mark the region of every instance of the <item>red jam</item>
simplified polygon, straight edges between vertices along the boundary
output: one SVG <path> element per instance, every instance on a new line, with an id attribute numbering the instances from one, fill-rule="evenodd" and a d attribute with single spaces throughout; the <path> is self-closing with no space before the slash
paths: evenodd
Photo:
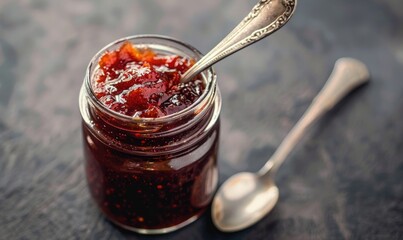
<path id="1" fill-rule="evenodd" d="M 193 156 L 188 152 L 173 159 L 172 156 L 160 156 L 160 161 L 147 157 L 140 157 L 134 158 L 128 154 L 123 153 L 104 145 L 96 139 L 92 138 L 93 145 L 85 145 L 86 165 L 86 171 L 87 179 L 92 196 L 104 213 L 114 222 L 129 229 L 133 228 L 142 229 L 165 229 L 180 224 L 203 213 L 211 200 L 217 183 L 216 157 L 218 145 L 218 125 L 207 138 L 202 140 L 208 143 L 203 145 L 209 149 L 201 154 Z M 177 169 L 171 164 L 175 161 L 182 161 L 183 163 L 177 162 L 178 166 L 185 165 Z M 83 135 L 92 137 L 86 129 Z M 93 147 L 103 147 L 94 150 Z M 197 158 L 195 162 L 193 158 Z"/>
<path id="2" fill-rule="evenodd" d="M 130 116 L 145 118 L 155 118 L 165 116 L 179 111 L 191 105 L 202 93 L 204 89 L 203 81 L 196 79 L 185 84 L 180 82 L 181 75 L 193 65 L 194 61 L 175 55 L 161 56 L 148 49 L 139 49 L 135 47 L 129 42 L 125 42 L 118 50 L 105 53 L 101 58 L 99 62 L 100 67 L 96 73 L 92 86 L 94 92 L 97 98 L 107 107 L 119 113 Z"/>
<path id="3" fill-rule="evenodd" d="M 135 48 L 130 42 L 125 42 L 117 50 L 105 52 L 99 59 L 98 65 L 91 70 L 91 64 L 86 79 L 93 92 L 85 88 L 80 95 L 80 107 L 83 118 L 83 136 L 87 182 L 92 196 L 104 214 L 112 221 L 130 230 L 145 233 L 160 233 L 174 230 L 194 220 L 205 211 L 212 199 L 217 183 L 217 157 L 219 137 L 219 123 L 220 97 L 215 88 L 207 88 L 205 82 L 197 78 L 186 84 L 179 83 L 180 75 L 193 65 L 193 61 L 177 55 L 162 55 L 146 48 Z M 202 104 L 191 105 L 205 92 L 207 97 Z M 101 101 L 101 105 L 95 107 L 91 94 Z M 179 111 L 186 114 L 175 117 L 174 113 Z M 113 110 L 112 114 L 102 108 Z M 135 118 L 124 118 L 122 114 Z M 174 44 L 166 40 L 169 45 Z"/>

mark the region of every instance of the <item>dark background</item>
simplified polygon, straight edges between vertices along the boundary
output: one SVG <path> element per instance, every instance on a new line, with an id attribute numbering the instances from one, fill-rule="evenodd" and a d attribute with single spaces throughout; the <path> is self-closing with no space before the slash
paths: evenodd
<path id="1" fill-rule="evenodd" d="M 221 183 L 235 172 L 259 169 L 306 109 L 329 75 L 336 59 L 346 56 L 358 58 L 367 64 L 372 74 L 371 83 L 357 90 L 320 121 L 301 142 L 278 172 L 277 181 L 280 188 L 280 200 L 273 212 L 252 228 L 233 234 L 222 234 L 214 228 L 207 212 L 200 220 L 181 230 L 167 235 L 148 237 L 127 232 L 114 226 L 103 217 L 89 198 L 84 176 L 78 104 L 78 95 L 88 61 L 103 46 L 120 37 L 138 34 L 164 34 L 187 42 L 206 53 L 235 26 L 249 11 L 257 1 L 234 0 L 140 1 L 127 0 L 107 1 L 0 0 L 0 239 L 272 239 L 403 239 L 403 0 L 300 0 L 292 21 L 278 32 L 217 64 L 218 81 L 223 97 L 221 144 L 219 162 Z"/>

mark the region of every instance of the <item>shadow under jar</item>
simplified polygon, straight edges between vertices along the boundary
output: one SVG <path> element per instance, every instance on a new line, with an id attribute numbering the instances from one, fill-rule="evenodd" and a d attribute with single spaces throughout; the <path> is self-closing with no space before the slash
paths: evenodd
<path id="1" fill-rule="evenodd" d="M 103 213 L 113 222 L 126 229 L 146 234 L 164 233 L 173 231 L 194 221 L 204 212 L 210 203 L 217 186 L 218 177 L 217 164 L 217 157 L 219 137 L 219 118 L 221 106 L 221 97 L 216 82 L 216 75 L 212 68 L 203 72 L 201 76 L 205 84 L 204 92 L 192 105 L 178 112 L 158 118 L 133 118 L 113 111 L 103 105 L 96 97 L 91 87 L 91 79 L 98 67 L 98 63 L 103 53 L 115 50 L 127 40 L 136 46 L 145 46 L 159 55 L 173 54 L 198 60 L 202 56 L 196 49 L 177 40 L 161 36 L 153 36 L 139 35 L 118 40 L 108 45 L 95 55 L 89 64 L 79 98 L 80 111 L 83 119 L 82 123 L 86 176 L 91 195 Z"/>

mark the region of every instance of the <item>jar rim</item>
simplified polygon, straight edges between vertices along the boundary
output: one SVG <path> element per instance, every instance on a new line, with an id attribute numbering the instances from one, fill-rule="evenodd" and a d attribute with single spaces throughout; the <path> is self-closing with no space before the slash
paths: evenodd
<path id="1" fill-rule="evenodd" d="M 164 44 L 158 43 L 149 43 L 145 42 L 141 44 L 133 43 L 132 41 L 150 40 L 165 41 L 172 43 L 185 48 L 195 54 L 197 61 L 204 55 L 202 53 L 192 46 L 179 40 L 178 39 L 162 35 L 146 34 L 148 35 L 134 35 L 121 38 L 114 41 L 108 44 L 96 53 L 91 60 L 87 67 L 84 82 L 85 88 L 93 104 L 99 109 L 119 120 L 134 123 L 163 123 L 169 121 L 174 121 L 182 118 L 192 113 L 198 113 L 206 104 L 209 100 L 209 96 L 214 95 L 217 77 L 214 68 L 210 67 L 201 73 L 206 81 L 206 86 L 201 96 L 193 103 L 189 106 L 177 112 L 164 116 L 156 118 L 138 117 L 133 117 L 122 114 L 107 108 L 96 96 L 91 85 L 92 74 L 91 70 L 99 65 L 98 64 L 97 60 L 106 52 L 116 46 L 118 46 L 126 41 L 128 41 L 136 45 L 142 45 L 147 46 L 156 45 L 165 46 Z M 174 46 L 166 46 L 171 48 L 171 50 L 175 48 Z M 186 57 L 190 57 L 185 53 L 181 51 Z"/>

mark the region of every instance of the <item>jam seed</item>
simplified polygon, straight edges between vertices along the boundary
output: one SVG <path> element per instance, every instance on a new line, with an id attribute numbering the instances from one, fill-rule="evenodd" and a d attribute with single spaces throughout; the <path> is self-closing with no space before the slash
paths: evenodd
<path id="1" fill-rule="evenodd" d="M 112 188 L 108 188 L 106 191 L 106 195 L 110 195 L 114 193 L 116 191 Z"/>

